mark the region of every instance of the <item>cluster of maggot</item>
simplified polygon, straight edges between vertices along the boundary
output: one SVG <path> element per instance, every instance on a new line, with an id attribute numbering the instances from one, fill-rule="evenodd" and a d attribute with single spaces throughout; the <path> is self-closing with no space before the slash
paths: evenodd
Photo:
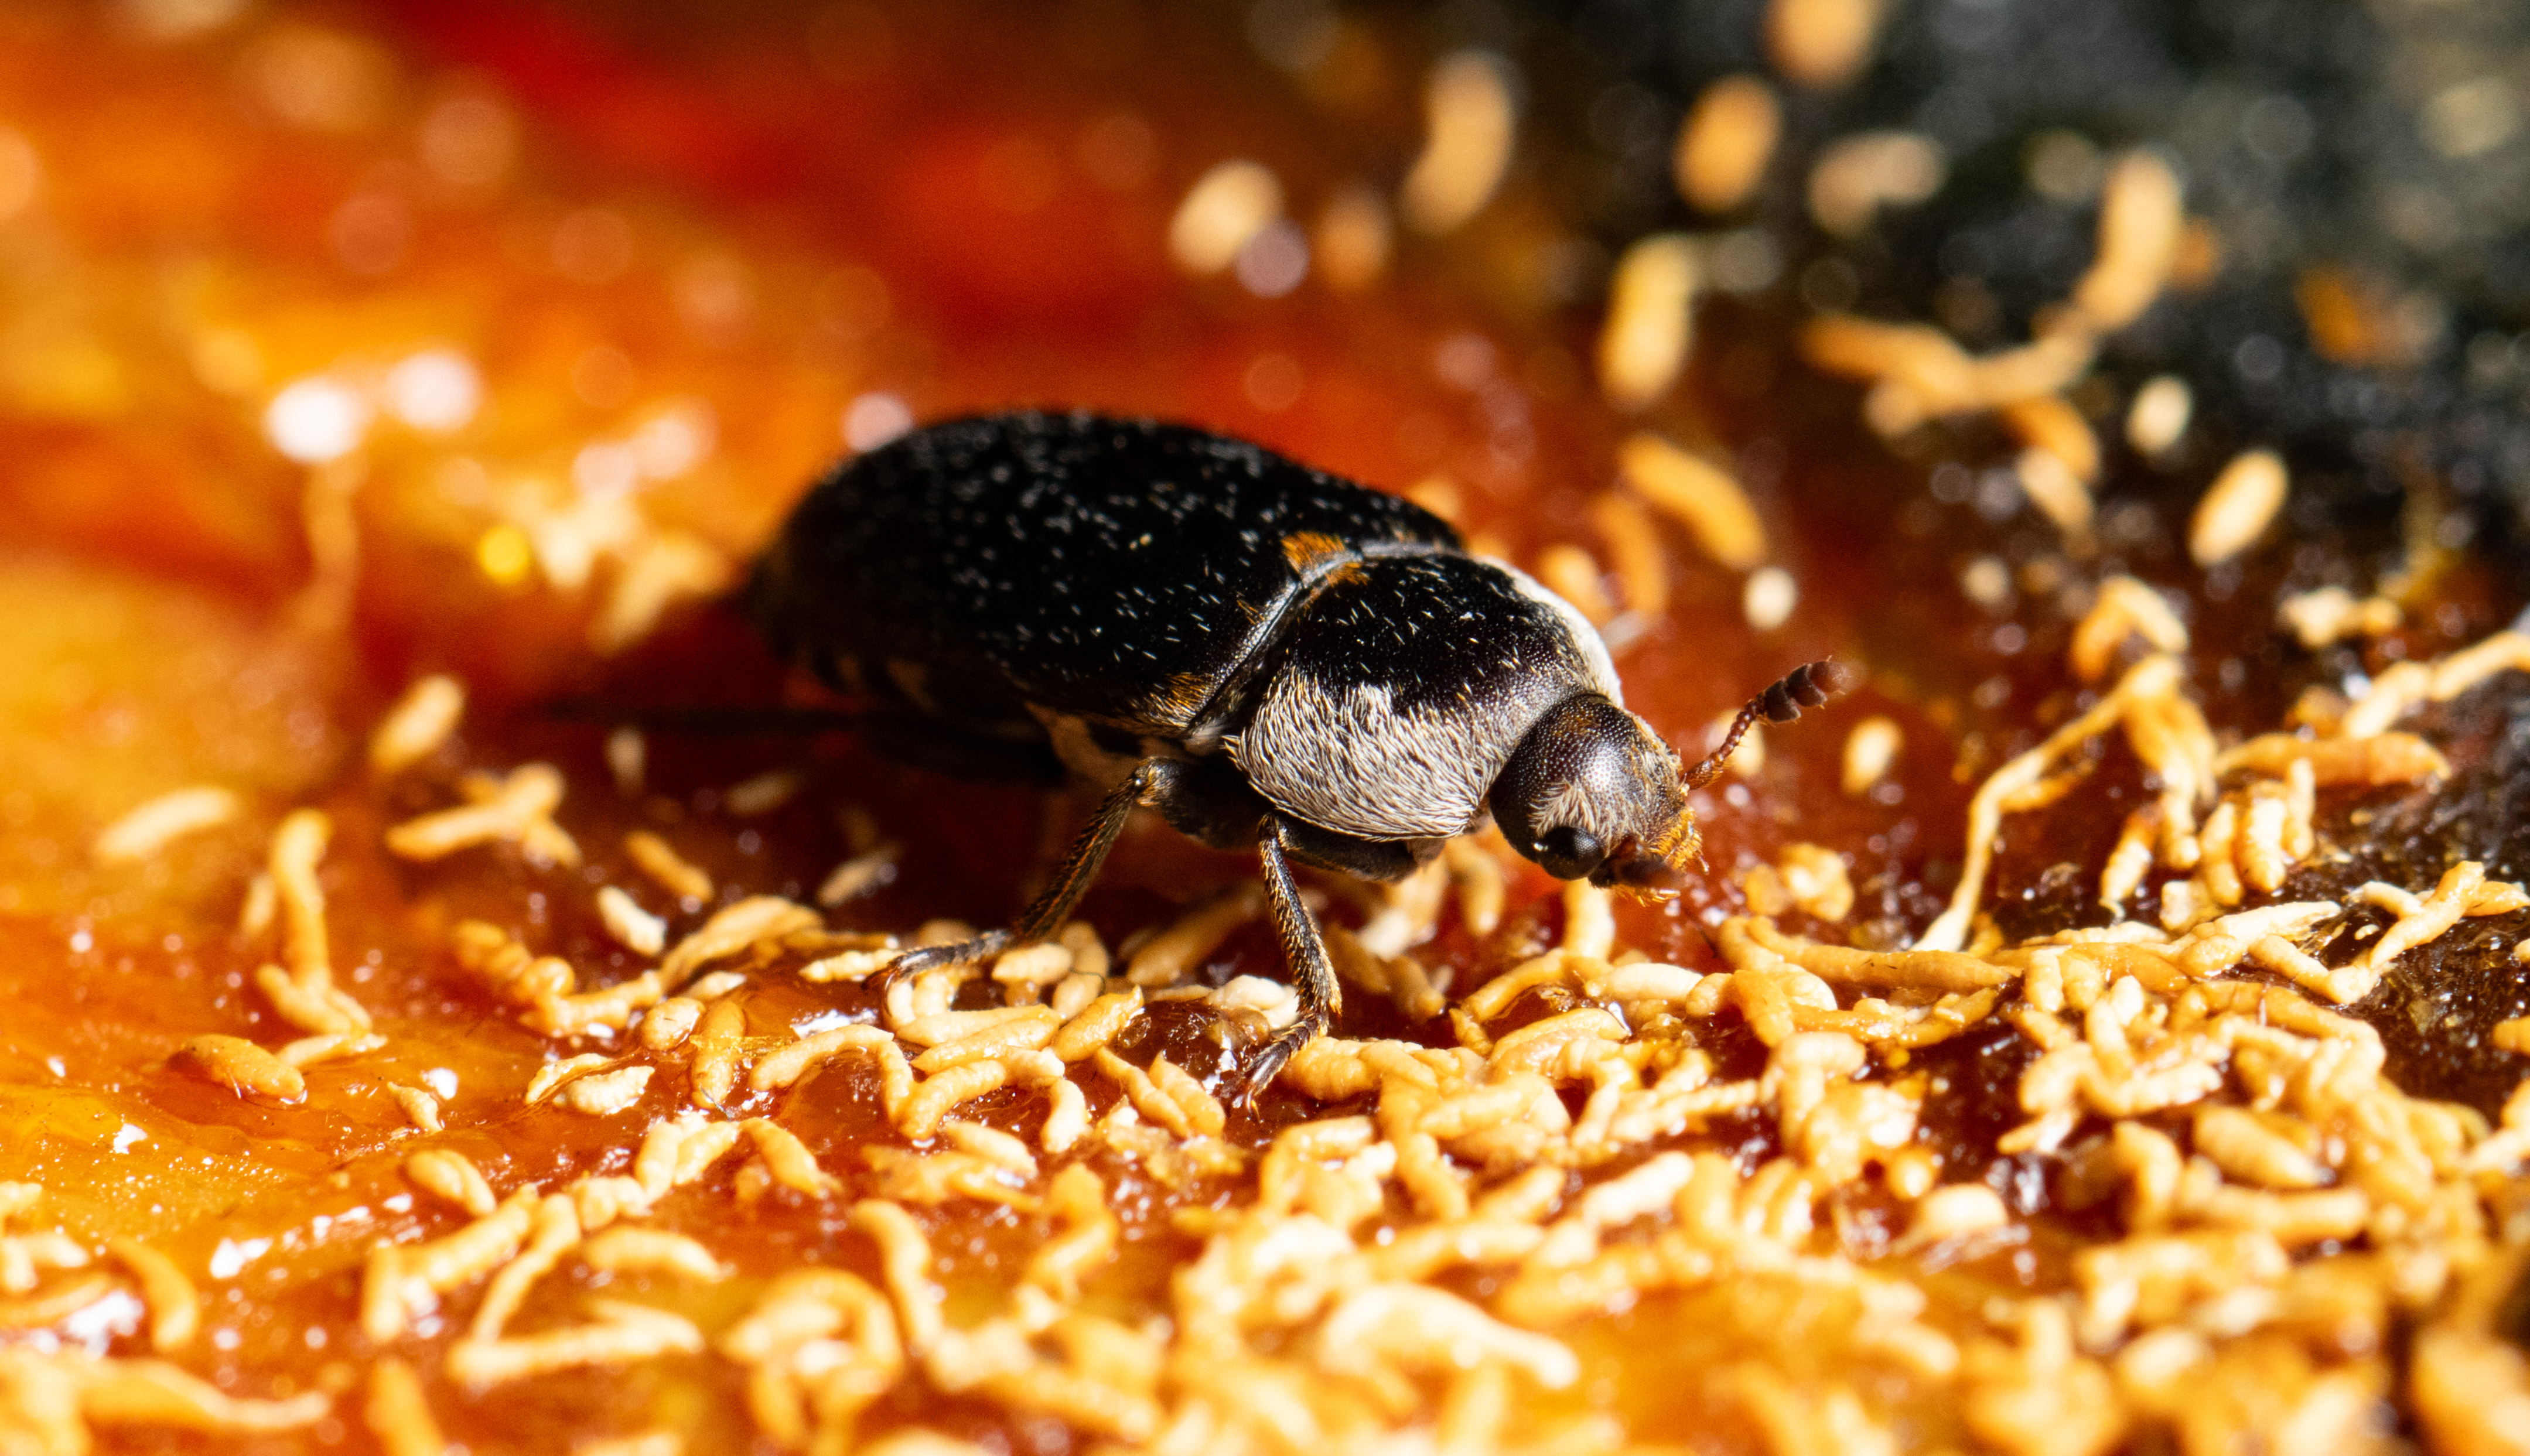
<path id="1" fill-rule="evenodd" d="M 906 945 L 965 936 L 946 922 L 901 936 L 831 930 L 814 907 L 755 894 L 703 913 L 710 878 L 656 838 L 627 856 L 674 904 L 653 915 L 625 885 L 596 887 L 603 924 L 654 965 L 603 988 L 489 924 L 458 925 L 455 959 L 556 1050 L 525 1093 L 529 1115 L 612 1120 L 644 1107 L 617 1171 L 502 1188 L 441 1133 L 430 1090 L 398 1090 L 413 1131 L 403 1173 L 429 1202 L 367 1255 L 356 1321 L 380 1350 L 360 1414 L 395 1456 L 446 1451 L 428 1384 L 478 1390 L 676 1356 L 742 1369 L 747 1417 L 783 1449 L 846 1450 L 890 1393 L 925 1387 L 1129 1449 L 1171 1452 L 1378 1448 L 1403 1434 L 1462 1450 L 1620 1450 L 1665 1433 L 1628 1428 L 1582 1380 L 1594 1321 L 1664 1298 L 1808 1299 L 1844 1312 L 1824 1363 L 1742 1357 L 1710 1385 L 1781 1456 L 1901 1449 L 1894 1388 L 2002 1451 L 2090 1454 L 2162 1431 L 2190 1451 L 2363 1445 L 2398 1397 L 2448 1450 L 2502 1450 L 2530 1383 L 2495 1314 L 2522 1260 L 2517 1169 L 2530 1156 L 2530 1091 L 2497 1124 L 2392 1085 L 2377 1033 L 2335 1009 L 2466 917 L 2518 915 L 2530 895 L 2462 862 L 2431 886 L 2366 885 L 2343 903 L 2274 898 L 2324 846 L 2318 795 L 2432 781 L 2448 766 L 2399 719 L 2530 665 L 2530 637 L 2511 633 L 2382 674 L 2363 698 L 2225 749 L 2185 692 L 2185 631 L 2140 583 L 2113 581 L 2073 638 L 2076 674 L 2114 684 L 1976 791 L 1958 896 L 1910 950 L 1865 950 L 1786 931 L 1777 914 L 1832 925 L 1852 903 L 1838 855 L 1803 844 L 1745 877 L 1750 910 L 1716 927 L 1720 966 L 1705 973 L 1623 949 L 1606 891 L 1567 887 L 1560 943 L 1454 998 L 1410 952 L 1453 908 L 1482 935 L 1504 916 L 1508 852 L 1471 838 L 1329 937 L 1347 976 L 1447 1035 L 1447 1045 L 1322 1037 L 1291 1061 L 1282 1088 L 1318 1116 L 1238 1125 L 1202 1076 L 1161 1054 L 1139 1064 L 1116 1049 L 1155 1000 L 1203 1001 L 1232 1039 L 1266 1035 L 1292 1011 L 1290 988 L 1254 977 L 1210 986 L 1199 969 L 1263 900 L 1252 885 L 1210 898 L 1112 949 L 1084 923 L 1035 946 L 852 993 Z M 42 1330 L 138 1287 L 156 1359 L 15 1351 L 0 1359 L 0 1408 L 67 1452 L 95 1428 L 138 1421 L 239 1433 L 305 1428 L 334 1398 L 235 1399 L 175 1365 L 201 1320 L 190 1277 L 137 1243 L 91 1249 L 40 1224 L 41 1189 L 6 1190 L 0 1326 Z M 2034 1049 L 1997 1153 L 2054 1159 L 2059 1207 L 2113 1217 L 2118 1231 L 2072 1254 L 2067 1285 L 1952 1309 L 1935 1287 L 1945 1267 L 2028 1244 L 2034 1223 L 1987 1182 L 1952 1180 L 1922 1128 L 1931 1088 L 1909 1065 L 1922 1050 L 1993 1022 Z M 286 815 L 243 914 L 280 952 L 253 983 L 298 1042 L 197 1039 L 177 1060 L 249 1098 L 305 1099 L 296 1067 L 375 1045 L 381 1033 L 328 970 L 320 815 Z M 2002 820 L 2079 792 L 2086 745 L 2119 731 L 2160 785 L 2098 872 L 2113 923 L 2008 945 L 1980 909 Z M 527 859 L 576 860 L 555 769 L 462 779 L 468 802 L 389 829 L 389 851 L 415 859 L 501 843 Z M 659 1221 L 681 1200 L 831 1202 L 876 1260 L 742 1274 L 739 1251 Z M 815 1075 L 852 1079 L 901 1138 L 830 1168 L 782 1120 L 780 1095 Z M 951 1306 L 961 1256 L 931 1238 L 958 1205 L 1001 1206 L 1040 1234 L 988 1309 Z M 632 1299 L 539 1293 L 577 1271 L 755 1287 L 741 1316 L 711 1322 Z M 411 691 L 372 735 L 372 764 L 388 777 L 448 745 L 465 695 L 434 679 Z M 1150 1201 L 1202 1249 L 1140 1310 L 1102 1285 Z M 756 986 L 785 976 L 859 996 L 872 1019 L 750 1037 L 742 1008 Z M 204 788 L 140 808 L 98 840 L 120 856 L 212 819 Z M 1873 1183 L 1900 1210 L 1890 1237 L 1860 1240 L 1836 1217 L 1839 1193 Z M 1735 1016 L 1766 1050 L 1756 1076 L 1723 1076 L 1702 1033 Z M 2305 947 L 2377 907 L 2393 916 L 2353 961 L 2330 968 Z M 1719 1119 L 1768 1122 L 1770 1153 L 1705 1135 Z M 1845 752 L 1854 789 L 1887 755 L 1866 724 Z M 890 1450 L 974 1450 L 939 1434 L 898 1428 Z M 2398 1322 L 2420 1326 L 2403 1392 L 2389 1350 Z M 2157 918 L 2126 917 L 2147 878 L 2161 881 Z M 627 1448 L 669 1456 L 679 1437 L 653 1429 Z M 2530 1025 L 2505 1023 L 2498 1041 L 2530 1051 Z"/>

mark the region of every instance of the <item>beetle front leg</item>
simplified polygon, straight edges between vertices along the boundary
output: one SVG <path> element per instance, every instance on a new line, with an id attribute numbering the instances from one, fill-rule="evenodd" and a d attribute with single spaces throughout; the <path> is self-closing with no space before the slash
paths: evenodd
<path id="1" fill-rule="evenodd" d="M 909 950 L 896 957 L 879 973 L 877 989 L 882 993 L 901 976 L 969 963 L 1044 940 L 1059 928 L 1092 882 L 1129 817 L 1158 783 L 1162 764 L 1152 759 L 1141 764 L 1104 797 L 1095 816 L 1071 846 L 1049 884 L 1010 929 L 990 932 L 973 940 Z"/>
<path id="2" fill-rule="evenodd" d="M 1298 1017 L 1294 1024 L 1266 1044 L 1245 1071 L 1242 1100 L 1251 1102 L 1265 1090 L 1293 1055 L 1332 1025 L 1342 1006 L 1342 991 L 1315 919 L 1302 899 L 1286 861 L 1287 826 L 1279 815 L 1267 819 L 1258 841 L 1264 884 L 1288 963 L 1294 976 L 1299 1002 Z"/>

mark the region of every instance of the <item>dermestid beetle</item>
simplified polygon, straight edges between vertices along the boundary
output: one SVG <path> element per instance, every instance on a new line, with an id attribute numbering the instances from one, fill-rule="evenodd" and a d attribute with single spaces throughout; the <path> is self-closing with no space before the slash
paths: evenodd
<path id="1" fill-rule="evenodd" d="M 944 423 L 904 436 L 838 468 L 812 488 L 754 569 L 745 604 L 774 648 L 866 705 L 862 731 L 900 756 L 955 771 L 1025 769 L 1047 755 L 1107 793 L 1048 885 L 1010 930 L 898 956 L 888 977 L 979 959 L 1052 935 L 1083 893 L 1133 809 L 1150 806 L 1187 836 L 1217 848 L 1253 848 L 1301 1002 L 1298 1021 L 1262 1050 L 1246 1073 L 1251 1096 L 1333 1019 L 1342 996 L 1317 927 L 1292 880 L 1290 860 L 1380 882 L 1401 879 L 1491 814 L 1514 848 L 1557 877 L 1660 893 L 1676 890 L 1698 844 L 1686 791 L 1713 779 L 1754 718 L 1788 721 L 1842 689 L 1842 670 L 1823 662 L 1800 667 L 1746 705 L 1717 752 L 1684 772 L 1668 744 L 1630 711 L 1600 636 L 1577 611 L 1512 566 L 1468 555 L 1452 526 L 1410 503 L 1312 469 L 1249 443 L 1180 425 L 1074 414 L 1010 413 Z"/>

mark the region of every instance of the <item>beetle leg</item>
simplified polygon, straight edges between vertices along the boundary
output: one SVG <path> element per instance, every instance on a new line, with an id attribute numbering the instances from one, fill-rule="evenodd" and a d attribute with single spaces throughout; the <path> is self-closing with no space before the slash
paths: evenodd
<path id="1" fill-rule="evenodd" d="M 901 976 L 972 962 L 1044 940 L 1059 928 L 1093 881 L 1128 820 L 1158 780 L 1161 764 L 1154 760 L 1144 762 L 1107 794 L 1093 818 L 1070 847 L 1049 884 L 1009 930 L 989 932 L 974 940 L 909 950 L 894 958 L 879 974 L 878 988 L 882 993 Z"/>
<path id="2" fill-rule="evenodd" d="M 1274 1079 L 1293 1055 L 1331 1026 L 1342 1005 L 1341 989 L 1318 927 L 1290 873 L 1285 852 L 1289 829 L 1279 815 L 1266 820 L 1258 844 L 1264 884 L 1287 960 L 1295 978 L 1300 1012 L 1294 1024 L 1268 1043 L 1249 1065 L 1244 1076 L 1243 1101 L 1252 1102 Z"/>

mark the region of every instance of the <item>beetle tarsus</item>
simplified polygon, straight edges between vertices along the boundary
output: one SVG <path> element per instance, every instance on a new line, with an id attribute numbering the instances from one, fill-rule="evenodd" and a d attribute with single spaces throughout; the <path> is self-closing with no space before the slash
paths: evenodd
<path id="1" fill-rule="evenodd" d="M 994 931 L 972 940 L 915 948 L 903 952 L 881 969 L 876 980 L 876 989 L 882 994 L 897 980 L 904 976 L 962 965 L 992 957 L 1022 943 L 1011 932 Z"/>
<path id="2" fill-rule="evenodd" d="M 1253 1106 L 1295 1054 L 1318 1037 L 1331 1029 L 1333 1017 L 1326 1014 L 1312 1015 L 1304 1010 L 1300 1020 L 1262 1047 L 1249 1061 L 1238 1082 L 1238 1100 L 1242 1105 Z"/>
<path id="3" fill-rule="evenodd" d="M 1094 817 L 1067 850 L 1050 883 L 1009 931 L 994 931 L 973 940 L 908 950 L 895 957 L 878 975 L 876 989 L 882 994 L 902 976 L 970 963 L 1045 940 L 1059 929 L 1094 879 L 1131 813 L 1154 782 L 1158 771 L 1156 761 L 1145 761 L 1108 793 Z"/>
<path id="4" fill-rule="evenodd" d="M 1342 992 L 1320 932 L 1290 872 L 1286 854 L 1287 828 L 1279 816 L 1266 821 L 1259 834 L 1259 853 L 1264 885 L 1288 964 L 1294 970 L 1299 1005 L 1298 1020 L 1263 1048 L 1249 1063 L 1242 1080 L 1241 1100 L 1252 1105 L 1294 1054 L 1331 1026 L 1342 1005 Z"/>
<path id="5" fill-rule="evenodd" d="M 1751 699 L 1740 709 L 1720 745 L 1681 777 L 1689 788 L 1703 788 L 1721 775 L 1745 734 L 1760 717 L 1771 723 L 1783 724 L 1796 720 L 1804 708 L 1818 708 L 1853 686 L 1853 673 L 1832 660 L 1824 659 L 1801 665 Z"/>

